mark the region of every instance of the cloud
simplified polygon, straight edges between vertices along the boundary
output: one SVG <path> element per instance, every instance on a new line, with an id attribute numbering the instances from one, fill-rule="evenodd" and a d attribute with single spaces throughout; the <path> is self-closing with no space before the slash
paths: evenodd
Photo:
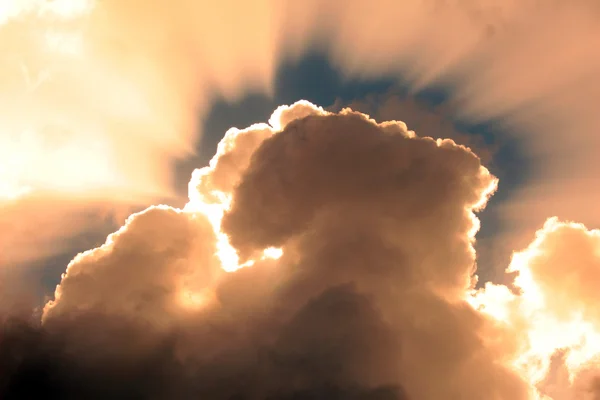
<path id="1" fill-rule="evenodd" d="M 401 122 L 378 123 L 349 109 L 335 115 L 304 102 L 276 111 L 269 124 L 229 131 L 209 167 L 196 173 L 190 185 L 190 203 L 182 210 L 157 205 L 134 215 L 99 248 L 80 254 L 69 264 L 54 299 L 44 307 L 42 324 L 5 321 L 0 342 L 0 357 L 8 367 L 0 380 L 0 392 L 6 398 L 42 397 L 79 398 L 227 398 L 438 399 L 443 397 L 529 399 L 533 391 L 511 363 L 517 343 L 508 336 L 508 329 L 487 314 L 476 311 L 466 300 L 474 275 L 473 241 L 479 224 L 473 212 L 482 208 L 497 183 L 473 152 L 453 142 L 416 136 Z M 226 262 L 235 262 L 229 273 L 222 270 Z M 230 257 L 237 249 L 240 259 Z"/>
<path id="2" fill-rule="evenodd" d="M 548 220 L 542 231 L 538 233 L 538 238 L 526 251 L 533 255 L 528 261 L 527 265 L 532 277 L 540 288 L 553 311 L 566 318 L 573 312 L 583 312 L 584 319 L 592 321 L 599 314 L 594 308 L 599 301 L 598 294 L 594 287 L 593 282 L 598 279 L 600 272 L 600 254 L 597 254 L 600 247 L 600 232 L 596 230 L 588 231 L 584 225 L 572 223 L 559 223 L 556 218 Z"/>
<path id="3" fill-rule="evenodd" d="M 490 283 L 476 291 L 474 239 L 480 224 L 474 213 L 483 208 L 498 183 L 472 151 L 451 141 L 418 136 L 402 122 L 378 122 L 348 108 L 334 114 L 304 101 L 277 109 L 267 124 L 228 130 L 209 166 L 195 171 L 190 184 L 190 202 L 182 209 L 156 205 L 134 215 L 100 247 L 77 255 L 68 266 L 53 299 L 37 311 L 17 276 L 4 273 L 0 313 L 0 362 L 5 367 L 0 383 L 2 398 L 237 398 L 438 399 L 443 397 L 551 400 L 597 397 L 597 381 L 600 374 L 600 327 L 594 277 L 597 273 L 600 234 L 580 224 L 550 218 L 527 247 L 514 254 L 507 271 L 516 277 L 511 288 Z"/>
<path id="4" fill-rule="evenodd" d="M 394 220 L 410 225 L 409 213 L 428 213 L 414 229 L 427 229 L 427 222 L 442 220 L 458 214 L 458 220 L 450 219 L 464 235 L 455 235 L 438 228 L 439 236 L 456 236 L 456 241 L 447 245 L 463 251 L 455 253 L 457 269 L 473 262 L 469 232 L 474 223 L 467 208 L 472 208 L 480 201 L 481 195 L 495 185 L 495 179 L 481 166 L 478 158 L 449 140 L 437 142 L 430 138 L 407 140 L 414 135 L 401 123 L 388 123 L 378 126 L 361 114 L 344 111 L 339 115 L 332 115 L 296 120 L 286 126 L 287 134 L 275 136 L 265 141 L 255 153 L 245 177 L 233 193 L 233 206 L 223 221 L 223 227 L 230 236 L 233 245 L 244 255 L 266 247 L 283 245 L 297 235 L 302 235 L 309 226 L 314 230 L 320 223 L 338 225 L 336 218 L 350 219 L 356 213 L 357 225 L 366 231 L 384 229 L 377 222 L 379 218 L 386 218 L 389 229 L 394 230 Z M 470 268 L 462 274 L 453 275 L 452 267 L 446 267 L 449 275 L 445 277 L 437 276 L 442 282 L 459 287 L 470 282 Z M 442 244 L 438 254 L 421 255 L 424 274 L 429 264 L 433 269 L 444 253 Z M 396 247 L 395 241 L 404 241 L 410 247 L 411 239 L 397 231 L 389 246 Z M 445 208 L 434 208 L 438 197 L 446 199 Z M 440 183 L 429 187 L 427 179 L 439 179 Z M 368 210 L 381 207 L 383 215 Z M 421 245 L 415 243 L 413 250 L 417 253 Z M 409 198 L 404 198 L 403 193 L 413 193 Z M 420 197 L 416 194 L 418 188 L 423 191 Z M 432 278 L 438 275 L 431 271 Z"/>
<path id="5" fill-rule="evenodd" d="M 514 258 L 510 270 L 518 272 L 517 293 L 491 284 L 472 298 L 466 295 L 474 272 L 472 242 L 478 224 L 471 214 L 490 193 L 494 181 L 472 153 L 451 143 L 413 137 L 401 123 L 377 125 L 352 112 L 330 115 L 305 104 L 259 128 L 232 132 L 227 140 L 241 145 L 221 148 L 215 164 L 194 174 L 190 205 L 183 210 L 157 207 L 137 215 L 103 247 L 80 256 L 70 264 L 54 302 L 46 306 L 44 325 L 5 322 L 0 355 L 10 368 L 0 385 L 1 391 L 22 398 L 36 386 L 64 397 L 112 397 L 124 393 L 144 397 L 303 396 L 434 399 L 459 394 L 464 398 L 527 398 L 529 382 L 540 386 L 557 351 L 569 348 L 561 362 L 574 379 L 594 374 L 592 355 L 596 354 L 595 295 L 590 286 L 595 266 L 595 232 L 551 220 L 531 246 Z M 522 139 L 537 163 L 533 183 L 506 205 L 506 217 L 526 228 L 538 227 L 549 214 L 596 224 L 594 180 L 598 96 L 597 9 L 589 2 L 404 2 L 401 8 L 388 0 L 372 3 L 307 1 L 282 5 L 264 0 L 245 7 L 228 0 L 212 5 L 187 1 L 163 8 L 158 2 L 104 1 L 82 8 L 69 1 L 2 9 L 0 39 L 5 57 L 0 67 L 3 109 L 0 113 L 0 198 L 15 198 L 33 189 L 52 190 L 86 199 L 140 200 L 170 193 L 170 161 L 190 153 L 198 138 L 195 124 L 215 91 L 233 98 L 246 88 L 268 88 L 279 56 L 298 56 L 311 42 L 320 42 L 348 75 L 403 74 L 415 89 L 434 83 L 453 85 L 452 106 L 474 121 L 498 117 Z M 561 381 L 553 390 L 570 397 L 575 383 Z M 348 318 L 332 321 L 321 313 L 329 309 Z M 321 330 L 303 330 L 308 320 L 323 325 Z M 584 390 L 593 390 L 593 378 L 582 378 Z M 248 266 L 228 274 L 219 272 L 218 263 L 230 270 Z M 565 280 L 557 277 L 573 264 Z M 465 299 L 482 307 L 475 312 Z"/>
<path id="6" fill-rule="evenodd" d="M 213 270 L 221 271 L 211 250 L 215 247 L 212 228 L 206 218 L 192 219 L 168 207 L 152 207 L 132 216 L 121 230 L 109 236 L 105 245 L 97 249 L 80 254 L 70 263 L 52 302 L 46 306 L 45 318 L 49 318 L 65 309 L 70 312 L 100 309 L 110 314 L 125 312 L 129 315 L 133 314 L 150 319 L 165 317 L 172 313 L 169 307 L 178 302 L 181 290 L 188 285 L 182 279 L 190 280 L 190 290 L 197 290 L 196 285 L 210 285 Z"/>
<path id="7" fill-rule="evenodd" d="M 565 400 L 577 398 L 592 398 L 588 392 L 597 391 L 596 382 L 600 373 L 600 323 L 597 310 L 598 296 L 594 283 L 599 270 L 600 233 L 596 230 L 589 230 L 582 224 L 560 221 L 556 218 L 550 218 L 536 234 L 535 240 L 526 248 L 514 254 L 507 271 L 517 273 L 514 283 L 518 293 L 511 293 L 506 287 L 489 284 L 474 297 L 485 312 L 506 323 L 514 332 L 514 337 L 520 342 L 517 363 L 525 374 L 546 394 L 553 400 Z"/>

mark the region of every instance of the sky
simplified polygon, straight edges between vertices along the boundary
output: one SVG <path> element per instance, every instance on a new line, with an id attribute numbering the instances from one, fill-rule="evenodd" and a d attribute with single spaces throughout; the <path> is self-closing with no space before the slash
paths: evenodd
<path id="1" fill-rule="evenodd" d="M 181 0 L 168 7 L 160 1 L 11 0 L 0 6 L 0 105 L 0 330 L 0 398 L 283 399 L 474 399 L 594 400 L 600 397 L 600 323 L 597 313 L 600 241 L 596 183 L 600 88 L 600 11 L 594 2 L 466 1 L 284 2 L 257 0 L 242 5 L 230 0 L 214 4 Z"/>

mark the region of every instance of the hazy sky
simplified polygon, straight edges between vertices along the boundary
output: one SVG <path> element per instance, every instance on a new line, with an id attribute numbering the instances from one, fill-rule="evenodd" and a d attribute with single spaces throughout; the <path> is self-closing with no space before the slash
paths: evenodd
<path id="1" fill-rule="evenodd" d="M 0 365 L 8 366 L 0 379 L 1 398 L 50 398 L 437 399 L 441 398 L 480 399 L 594 400 L 600 397 L 600 322 L 597 311 L 600 244 L 596 155 L 600 125 L 600 11 L 593 1 L 387 1 L 222 1 L 218 4 L 180 0 L 171 5 L 158 1 L 11 0 L 0 6 L 0 290 Z"/>

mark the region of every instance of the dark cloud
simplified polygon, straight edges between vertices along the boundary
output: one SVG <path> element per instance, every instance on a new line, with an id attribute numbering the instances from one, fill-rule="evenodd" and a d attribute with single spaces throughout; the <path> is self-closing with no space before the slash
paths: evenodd
<path id="1" fill-rule="evenodd" d="M 469 282 L 473 260 L 469 231 L 474 223 L 469 210 L 481 200 L 483 193 L 493 187 L 494 179 L 481 165 L 479 160 L 473 153 L 449 140 L 437 142 L 430 138 L 414 138 L 402 123 L 378 125 L 361 114 L 348 112 L 338 115 L 316 116 L 297 120 L 286 126 L 285 132 L 266 140 L 254 154 L 251 164 L 233 195 L 233 209 L 224 217 L 223 226 L 235 247 L 246 255 L 270 246 L 280 246 L 296 237 L 327 232 L 323 237 L 316 237 L 308 249 L 299 249 L 305 255 L 324 246 L 326 236 L 329 246 L 336 246 L 339 241 L 353 240 L 355 248 L 365 247 L 365 260 L 389 252 L 385 259 L 398 260 L 415 257 L 406 264 L 419 264 L 409 284 L 419 284 L 437 280 L 439 285 L 455 285 L 461 289 Z M 339 249 L 350 244 L 342 242 Z M 437 243 L 432 252 L 431 242 Z"/>
<path id="2" fill-rule="evenodd" d="M 392 385 L 366 386 L 362 377 L 372 365 L 380 365 L 381 352 L 370 352 L 380 338 L 381 324 L 376 318 L 371 325 L 364 323 L 374 319 L 367 301 L 346 288 L 334 288 L 306 305 L 281 331 L 277 339 L 251 343 L 257 348 L 237 348 L 236 343 L 203 360 L 201 356 L 193 361 L 183 361 L 178 356 L 178 348 L 185 339 L 176 333 L 157 338 L 150 329 L 116 317 L 90 313 L 43 328 L 12 320 L 3 324 L 0 357 L 3 367 L 0 390 L 3 399 L 45 398 L 54 399 L 133 399 L 191 399 L 200 398 L 225 399 L 406 399 L 401 388 Z M 203 342 L 203 335 L 217 336 L 221 330 L 240 328 L 231 324 L 220 324 L 205 332 L 199 328 L 196 346 L 205 351 L 211 351 L 207 342 Z M 146 344 L 144 351 L 132 353 L 131 345 L 139 348 L 141 341 Z M 334 312 L 339 314 L 337 318 L 329 319 Z"/>

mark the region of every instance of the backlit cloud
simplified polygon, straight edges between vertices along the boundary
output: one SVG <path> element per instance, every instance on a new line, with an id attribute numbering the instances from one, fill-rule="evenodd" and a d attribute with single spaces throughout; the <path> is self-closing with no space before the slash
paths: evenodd
<path id="1" fill-rule="evenodd" d="M 366 115 L 347 110 L 335 115 L 304 102 L 276 111 L 270 123 L 228 132 L 209 168 L 197 171 L 190 186 L 190 203 L 182 210 L 160 205 L 131 216 L 123 228 L 109 237 L 103 246 L 77 256 L 69 265 L 53 300 L 44 307 L 42 326 L 7 322 L 0 352 L 11 372 L 5 375 L 4 393 L 26 396 L 39 389 L 40 393 L 90 398 L 132 395 L 166 398 L 230 398 L 234 396 L 283 399 L 299 397 L 377 399 L 436 399 L 446 395 L 468 398 L 529 399 L 534 390 L 513 364 L 519 342 L 511 337 L 510 330 L 466 301 L 474 280 L 474 253 L 472 245 L 479 224 L 473 212 L 483 206 L 497 184 L 473 152 L 450 141 L 419 137 L 400 122 L 377 123 Z M 226 252 L 238 252 L 240 258 L 225 273 Z"/>
<path id="2" fill-rule="evenodd" d="M 127 205 L 173 195 L 171 163 L 194 152 L 202 136 L 197 125 L 216 94 L 232 100 L 247 90 L 270 91 L 278 61 L 296 57 L 317 42 L 346 76 L 397 76 L 413 90 L 434 84 L 451 85 L 450 108 L 473 122 L 496 118 L 522 142 L 533 163 L 532 182 L 503 207 L 506 224 L 514 224 L 520 248 L 507 270 L 516 276 L 513 288 L 490 284 L 476 292 L 474 239 L 480 223 L 475 216 L 495 190 L 497 182 L 473 151 L 444 138 L 455 133 L 431 132 L 435 139 L 404 122 L 376 122 L 366 115 L 346 109 L 334 114 L 304 101 L 279 108 L 267 123 L 228 131 L 209 165 L 193 172 L 188 204 L 182 209 L 156 205 L 134 215 L 100 247 L 78 255 L 68 266 L 53 299 L 37 311 L 5 270 L 1 289 L 0 398 L 218 398 L 483 399 L 573 400 L 598 397 L 600 334 L 595 278 L 598 272 L 599 232 L 565 220 L 598 223 L 596 184 L 600 89 L 598 8 L 591 1 L 445 1 L 329 1 L 279 2 L 274 0 L 201 2 L 120 1 L 4 1 L 0 7 L 0 223 L 0 263 L 18 263 L 55 252 L 57 241 L 99 222 L 85 212 L 92 201 L 115 201 Z M 528 233 L 553 214 L 531 242 Z"/>

